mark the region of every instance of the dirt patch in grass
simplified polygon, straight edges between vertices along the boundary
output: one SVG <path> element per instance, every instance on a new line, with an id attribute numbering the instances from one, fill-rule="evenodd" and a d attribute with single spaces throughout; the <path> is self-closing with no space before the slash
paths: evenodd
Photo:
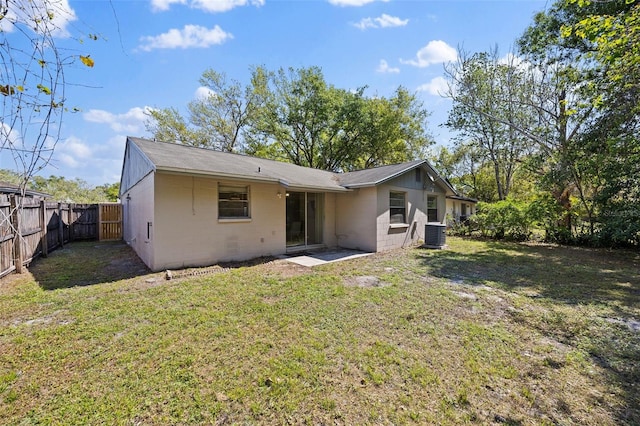
<path id="1" fill-rule="evenodd" d="M 382 287 L 386 287 L 391 284 L 383 281 L 379 277 L 370 275 L 364 275 L 366 276 L 345 277 L 344 280 L 345 285 L 355 287 L 371 288 Z"/>

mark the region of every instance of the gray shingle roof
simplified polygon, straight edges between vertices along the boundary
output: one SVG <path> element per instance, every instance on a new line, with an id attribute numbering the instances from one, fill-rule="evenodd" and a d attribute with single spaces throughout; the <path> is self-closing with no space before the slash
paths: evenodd
<path id="1" fill-rule="evenodd" d="M 403 163 L 383 166 L 351 172 L 349 172 L 338 175 L 339 181 L 342 186 L 355 188 L 356 187 L 374 186 L 396 177 L 423 164 L 428 163 L 424 160 L 414 160 L 414 161 Z"/>
<path id="2" fill-rule="evenodd" d="M 375 186 L 401 175 L 417 167 L 424 166 L 437 177 L 436 173 L 426 160 L 420 160 L 345 173 L 335 173 L 272 160 L 170 143 L 152 141 L 147 139 L 131 137 L 127 140 L 134 144 L 151 162 L 157 171 L 168 171 L 181 173 L 200 174 L 237 179 L 272 182 L 277 182 L 291 188 L 344 192 L 352 188 Z M 446 185 L 455 193 L 454 189 L 443 180 Z"/>
<path id="3" fill-rule="evenodd" d="M 0 194 L 20 194 L 21 190 L 20 186 L 18 185 L 3 181 L 0 181 Z M 26 188 L 25 195 L 33 197 L 37 197 L 46 198 L 51 197 L 51 195 L 38 191 Z"/>
<path id="4" fill-rule="evenodd" d="M 278 182 L 288 187 L 295 188 L 316 189 L 326 191 L 337 191 L 342 192 L 348 190 L 339 184 L 335 173 L 277 161 L 195 147 L 162 142 L 156 142 L 142 138 L 128 137 L 129 141 L 135 144 L 149 159 L 158 171 L 167 171 L 203 174 L 236 179 L 243 179 L 272 182 Z"/>

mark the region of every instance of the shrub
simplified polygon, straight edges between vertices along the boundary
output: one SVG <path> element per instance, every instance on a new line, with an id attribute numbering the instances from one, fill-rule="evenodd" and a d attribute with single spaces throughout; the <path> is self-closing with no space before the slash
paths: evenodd
<path id="1" fill-rule="evenodd" d="M 527 240 L 531 234 L 530 230 L 531 220 L 527 214 L 527 210 L 520 204 L 509 200 L 505 200 L 494 203 L 478 203 L 478 211 L 474 219 L 477 226 L 483 236 L 487 236 L 496 239 L 508 239 L 520 241 Z"/>

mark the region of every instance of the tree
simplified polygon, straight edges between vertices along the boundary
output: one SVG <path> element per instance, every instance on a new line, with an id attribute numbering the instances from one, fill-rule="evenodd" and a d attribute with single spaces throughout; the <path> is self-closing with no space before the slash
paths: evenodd
<path id="1" fill-rule="evenodd" d="M 248 125 L 252 122 L 258 101 L 258 94 L 253 90 L 252 86 L 242 87 L 241 83 L 236 80 L 228 80 L 225 74 L 210 69 L 204 72 L 200 81 L 201 86 L 211 91 L 206 97 L 192 101 L 188 106 L 191 122 L 201 130 L 210 140 L 210 145 L 216 149 L 229 152 L 241 151 L 244 145 L 244 134 L 247 130 Z"/>
<path id="2" fill-rule="evenodd" d="M 115 182 L 117 183 L 99 185 L 94 189 L 100 194 L 101 200 L 99 201 L 117 202 L 119 198 L 119 194 L 120 182 Z"/>
<path id="3" fill-rule="evenodd" d="M 254 90 L 252 85 L 243 86 L 239 81 L 227 78 L 225 74 L 208 68 L 202 75 L 199 81 L 207 94 L 188 103 L 189 116 L 187 120 L 174 108 L 157 109 L 149 111 L 150 120 L 146 123 L 147 129 L 159 140 L 202 147 L 229 152 L 240 152 L 244 150 L 245 142 L 245 133 L 252 122 L 255 111 L 257 107 L 258 95 Z"/>
<path id="4" fill-rule="evenodd" d="M 343 165 L 342 170 L 354 170 L 374 167 L 386 164 L 402 162 L 418 158 L 425 158 L 427 154 L 426 150 L 433 142 L 430 136 L 426 130 L 429 113 L 424 109 L 422 103 L 404 87 L 398 87 L 391 98 L 378 97 L 366 98 L 362 107 L 363 113 L 355 125 L 359 130 L 354 139 L 354 147 L 357 151 L 352 162 Z"/>
<path id="5" fill-rule="evenodd" d="M 0 169 L 0 182 L 4 182 L 16 185 L 18 185 L 21 183 L 21 179 L 20 174 L 14 171 L 5 169 Z"/>
<path id="6" fill-rule="evenodd" d="M 0 56 L 2 63 L 0 70 L 0 93 L 2 99 L 0 133 L 0 150 L 11 154 L 17 172 L 20 176 L 20 185 L 23 191 L 30 178 L 47 165 L 58 141 L 63 112 L 70 110 L 65 95 L 65 69 L 78 61 L 91 68 L 95 63 L 90 57 L 69 52 L 58 48 L 58 39 L 71 37 L 66 28 L 66 24 L 77 19 L 67 0 L 5 0 L 0 7 Z M 87 38 L 96 40 L 97 36 L 89 34 Z"/>
<path id="7" fill-rule="evenodd" d="M 336 168 L 350 156 L 350 141 L 357 132 L 356 124 L 360 110 L 362 89 L 352 94 L 327 84 L 319 67 L 300 69 L 280 69 L 276 72 L 269 72 L 260 67 L 253 72 L 265 74 L 266 79 L 254 80 L 261 85 L 255 88 L 262 96 L 261 106 L 252 127 L 252 143 L 254 152 L 259 147 L 271 146 L 279 159 L 303 166 L 330 170 Z M 346 120 L 349 116 L 354 119 Z"/>
<path id="8" fill-rule="evenodd" d="M 6 152 L 12 157 L 19 179 L 18 183 L 22 196 L 17 198 L 16 209 L 21 210 L 26 188 L 31 178 L 48 164 L 59 139 L 63 113 L 69 109 L 65 95 L 65 69 L 77 61 L 91 68 L 95 62 L 88 56 L 80 55 L 58 48 L 58 39 L 70 36 L 65 25 L 76 19 L 75 14 L 69 7 L 67 0 L 3 0 L 0 4 L 0 93 L 2 101 L 0 115 L 0 152 Z M 0 219 L 2 225 L 9 222 L 8 217 Z M 22 272 L 22 265 L 15 265 L 18 273 Z M 21 237 L 21 230 L 14 230 L 15 234 Z M 97 36 L 89 34 L 88 38 L 96 40 Z"/>
<path id="9" fill-rule="evenodd" d="M 571 196 L 576 196 L 589 223 L 589 236 L 596 238 L 596 219 L 607 229 L 610 217 L 620 217 L 606 212 L 610 206 L 633 206 L 637 201 L 639 182 L 628 177 L 637 176 L 638 140 L 638 91 L 640 52 L 639 47 L 640 29 L 637 4 L 633 1 L 621 2 L 593 2 L 581 0 L 558 1 L 546 12 L 537 15 L 533 25 L 527 29 L 520 41 L 521 50 L 540 65 L 541 70 L 553 69 L 556 74 L 545 89 L 554 88 L 557 101 L 545 94 L 545 99 L 551 99 L 541 111 L 549 121 L 548 128 L 553 150 L 541 164 L 547 164 L 545 179 L 557 199 L 569 212 L 572 207 Z M 640 241 L 640 234 L 627 234 L 627 241 Z M 614 226 L 620 228 L 620 220 Z M 634 219 L 628 215 L 627 222 Z"/>
<path id="10" fill-rule="evenodd" d="M 440 148 L 433 159 L 433 165 L 442 175 L 447 177 L 452 185 L 460 192 L 467 196 L 486 202 L 498 201 L 498 197 L 495 179 L 490 167 L 487 166 L 484 154 L 480 152 L 476 144 L 470 143 L 458 142 L 454 147 L 452 151 L 445 147 Z"/>
<path id="11" fill-rule="evenodd" d="M 640 151 L 640 106 L 637 100 L 640 96 L 640 5 L 637 1 L 617 2 L 613 4 L 602 5 L 587 1 L 570 1 L 565 7 L 575 8 L 574 18 L 565 22 L 561 29 L 562 37 L 580 39 L 583 45 L 588 45 L 590 49 L 577 49 L 577 54 L 589 60 L 594 64 L 585 79 L 598 93 L 593 102 L 599 114 L 587 130 L 581 142 L 581 158 L 585 170 L 598 185 L 598 190 L 593 195 L 593 202 L 598 212 L 599 228 L 598 243 L 612 245 L 640 244 Z"/>
<path id="12" fill-rule="evenodd" d="M 281 69 L 276 72 L 268 72 L 261 68 L 254 70 L 254 91 L 261 94 L 261 102 L 251 129 L 250 154 L 266 153 L 271 157 L 305 166 L 335 171 L 351 170 L 404 161 L 424 155 L 425 148 L 432 142 L 425 131 L 427 114 L 418 99 L 400 86 L 391 98 L 377 97 L 368 99 L 364 94 L 366 87 L 353 91 L 336 88 L 326 82 L 319 67 L 297 69 Z M 259 73 L 267 78 L 257 79 L 255 73 Z"/>
<path id="13" fill-rule="evenodd" d="M 147 130 L 153 134 L 154 139 L 175 143 L 200 147 L 209 147 L 209 139 L 201 130 L 189 125 L 185 119 L 175 107 L 160 109 L 150 109 L 146 112 L 150 117 L 145 124 Z"/>
<path id="14" fill-rule="evenodd" d="M 532 140 L 517 129 L 533 129 L 536 117 L 528 101 L 531 96 L 531 74 L 526 66 L 520 64 L 511 53 L 504 60 L 499 57 L 497 47 L 489 52 L 478 53 L 470 56 L 464 52 L 459 52 L 458 61 L 447 65 L 445 70 L 449 83 L 448 97 L 452 98 L 453 106 L 446 125 L 459 132 L 458 143 L 473 144 L 483 158 L 492 167 L 498 199 L 503 200 L 508 197 L 513 181 L 514 176 L 523 158 L 531 152 Z"/>
<path id="15" fill-rule="evenodd" d="M 40 176 L 34 176 L 31 181 L 30 184 L 33 189 L 50 195 L 52 200 L 57 201 L 77 203 L 96 203 L 108 201 L 117 201 L 117 196 L 119 187 L 119 183 L 109 184 L 93 187 L 84 180 L 77 178 L 70 180 L 60 176 L 50 176 L 47 178 Z"/>

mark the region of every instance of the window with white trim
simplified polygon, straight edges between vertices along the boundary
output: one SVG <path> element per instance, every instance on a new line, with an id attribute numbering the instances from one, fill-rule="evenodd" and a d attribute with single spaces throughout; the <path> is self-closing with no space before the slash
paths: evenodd
<path id="1" fill-rule="evenodd" d="M 389 196 L 390 224 L 402 224 L 406 223 L 406 193 L 394 191 L 390 191 Z"/>
<path id="2" fill-rule="evenodd" d="M 250 218 L 249 190 L 249 186 L 236 186 L 219 184 L 218 189 L 218 218 L 223 219 Z"/>
<path id="3" fill-rule="evenodd" d="M 433 196 L 428 196 L 427 199 L 427 218 L 428 222 L 438 222 L 437 197 Z"/>

